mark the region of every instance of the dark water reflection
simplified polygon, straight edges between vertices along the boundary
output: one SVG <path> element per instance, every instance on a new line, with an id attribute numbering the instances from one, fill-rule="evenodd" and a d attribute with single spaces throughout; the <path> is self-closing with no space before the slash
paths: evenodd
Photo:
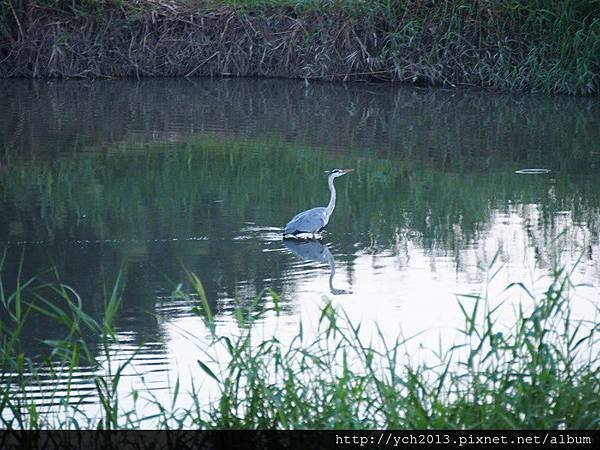
<path id="1" fill-rule="evenodd" d="M 446 168 L 487 167 L 494 161 L 537 163 L 555 169 L 571 168 L 590 172 L 599 167 L 600 155 L 597 148 L 599 105 L 595 98 L 583 98 L 531 96 L 523 97 L 459 91 L 400 89 L 382 85 L 344 85 L 312 84 L 272 80 L 232 80 L 214 81 L 154 80 L 141 83 L 128 81 L 30 83 L 26 81 L 1 81 L 0 102 L 3 106 L 1 142 L 5 150 L 3 157 L 15 159 L 66 156 L 87 150 L 101 150 L 104 146 L 123 141 L 175 141 L 192 134 L 207 133 L 248 137 L 270 135 L 289 142 L 333 149 L 361 148 L 371 155 L 410 158 Z"/>
<path id="2" fill-rule="evenodd" d="M 172 290 L 186 279 L 184 267 L 199 274 L 218 319 L 227 325 L 235 304 L 251 303 L 266 287 L 282 293 L 283 312 L 289 316 L 317 310 L 309 305 L 327 295 L 345 293 L 338 298 L 358 317 L 389 322 L 393 332 L 399 324 L 417 329 L 452 325 L 455 292 L 479 292 L 485 283 L 488 264 L 497 252 L 504 269 L 498 283 L 545 278 L 552 268 L 582 258 L 575 276 L 590 286 L 583 297 L 597 298 L 600 282 L 600 105 L 596 99 L 502 96 L 488 93 L 410 89 L 381 85 L 337 85 L 267 80 L 180 80 L 72 82 L 1 81 L 0 86 L 0 246 L 6 253 L 1 275 L 5 291 L 14 287 L 22 258 L 22 277 L 38 276 L 41 283 L 54 278 L 49 269 L 56 267 L 62 281 L 80 292 L 87 313 L 100 318 L 105 298 L 104 287 L 113 285 L 120 269 L 124 278 L 123 304 L 117 320 L 118 330 L 131 348 L 144 344 L 140 362 L 148 371 L 165 370 L 182 357 L 169 327 L 190 317 L 190 305 L 170 297 Z M 335 167 L 353 167 L 355 172 L 338 183 L 338 202 L 323 243 L 283 243 L 279 228 L 297 211 L 327 203 L 328 193 L 323 170 Z M 60 337 L 62 332 L 41 319 L 28 324 L 29 352 L 36 355 L 45 349 L 40 340 Z M 549 175 L 515 175 L 514 170 L 533 167 L 551 168 Z"/>

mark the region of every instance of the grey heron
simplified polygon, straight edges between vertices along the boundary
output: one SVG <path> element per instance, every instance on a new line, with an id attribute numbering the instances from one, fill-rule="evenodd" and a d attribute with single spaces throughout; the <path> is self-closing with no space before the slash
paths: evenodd
<path id="1" fill-rule="evenodd" d="M 327 207 L 317 207 L 301 212 L 292 218 L 285 227 L 283 232 L 284 238 L 302 237 L 302 235 L 310 235 L 314 238 L 315 234 L 321 231 L 328 223 L 330 217 L 335 207 L 336 197 L 336 192 L 334 184 L 334 179 L 353 171 L 353 169 L 334 169 L 330 171 L 325 172 L 329 174 L 328 179 L 328 184 L 330 192 L 330 200 Z"/>

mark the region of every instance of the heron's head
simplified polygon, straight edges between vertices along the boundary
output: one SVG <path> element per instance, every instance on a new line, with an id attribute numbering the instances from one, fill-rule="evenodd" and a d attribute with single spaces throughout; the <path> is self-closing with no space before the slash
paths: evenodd
<path id="1" fill-rule="evenodd" d="M 329 171 L 324 171 L 331 177 L 336 178 L 344 175 L 348 173 L 353 171 L 355 169 L 333 169 Z"/>

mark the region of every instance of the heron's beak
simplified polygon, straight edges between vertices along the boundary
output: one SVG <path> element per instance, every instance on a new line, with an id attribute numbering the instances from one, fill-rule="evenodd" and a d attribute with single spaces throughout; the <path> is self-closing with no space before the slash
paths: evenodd
<path id="1" fill-rule="evenodd" d="M 344 174 L 350 173 L 351 172 L 355 170 L 353 169 L 345 169 L 343 170 Z"/>

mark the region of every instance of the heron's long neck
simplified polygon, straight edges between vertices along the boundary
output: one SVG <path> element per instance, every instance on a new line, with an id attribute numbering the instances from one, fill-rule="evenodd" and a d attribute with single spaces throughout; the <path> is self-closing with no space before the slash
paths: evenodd
<path id="1" fill-rule="evenodd" d="M 329 263 L 330 269 L 329 284 L 330 290 L 332 293 L 336 290 L 333 286 L 333 279 L 335 274 L 336 268 L 335 261 L 332 254 L 328 251 L 327 252 L 327 256 L 326 254 L 328 265 Z"/>
<path id="2" fill-rule="evenodd" d="M 335 207 L 336 197 L 336 192 L 334 184 L 334 178 L 335 177 L 331 176 L 328 179 L 328 183 L 330 191 L 331 194 L 329 203 L 327 207 L 326 208 L 326 212 L 328 218 L 332 213 Z"/>

